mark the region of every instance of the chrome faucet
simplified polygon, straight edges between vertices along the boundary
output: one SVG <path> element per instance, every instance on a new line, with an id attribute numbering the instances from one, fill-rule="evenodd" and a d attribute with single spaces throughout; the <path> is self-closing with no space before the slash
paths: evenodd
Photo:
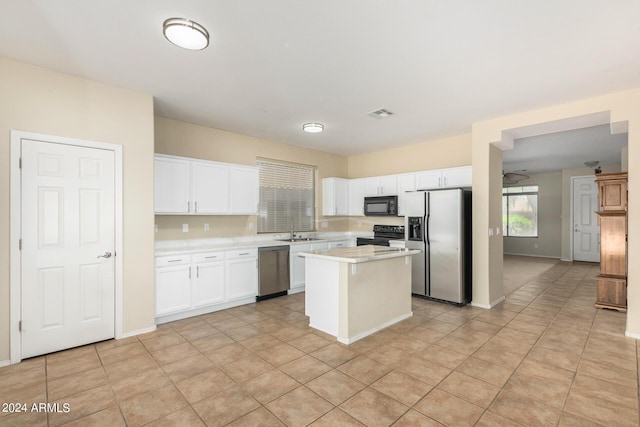
<path id="1" fill-rule="evenodd" d="M 293 240 L 294 240 L 296 236 L 295 235 L 294 226 L 294 222 L 295 221 L 291 220 L 291 235 L 290 239 Z"/>

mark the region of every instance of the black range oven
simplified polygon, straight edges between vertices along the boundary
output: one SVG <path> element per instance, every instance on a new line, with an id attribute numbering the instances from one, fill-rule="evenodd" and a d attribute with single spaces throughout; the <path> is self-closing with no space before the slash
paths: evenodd
<path id="1" fill-rule="evenodd" d="M 374 238 L 357 238 L 357 246 L 369 245 L 390 246 L 389 241 L 392 240 L 404 240 L 404 234 L 405 226 L 379 225 L 374 225 L 373 229 L 374 233 Z"/>

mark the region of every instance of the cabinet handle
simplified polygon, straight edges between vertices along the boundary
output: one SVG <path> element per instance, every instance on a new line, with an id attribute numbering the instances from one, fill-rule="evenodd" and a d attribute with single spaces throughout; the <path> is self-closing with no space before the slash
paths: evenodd
<path id="1" fill-rule="evenodd" d="M 181 259 L 177 259 L 173 260 L 169 260 L 168 262 L 170 263 L 175 262 L 179 262 L 183 260 Z"/>
<path id="2" fill-rule="evenodd" d="M 196 266 L 196 278 L 199 278 L 199 266 Z"/>
<path id="3" fill-rule="evenodd" d="M 198 213 L 197 212 L 198 205 L 196 200 L 194 203 L 194 213 Z"/>
<path id="4" fill-rule="evenodd" d="M 218 258 L 218 256 L 206 256 L 205 259 L 211 259 Z"/>
<path id="5" fill-rule="evenodd" d="M 190 201 L 187 201 L 187 212 L 190 212 Z"/>
<path id="6" fill-rule="evenodd" d="M 447 178 L 446 175 L 443 179 L 444 181 L 444 185 L 446 188 L 447 184 Z"/>
<path id="7" fill-rule="evenodd" d="M 240 253 L 239 256 L 248 255 L 251 253 Z"/>
<path id="8" fill-rule="evenodd" d="M 189 279 L 191 279 L 191 266 L 189 266 Z"/>
<path id="9" fill-rule="evenodd" d="M 442 185 L 442 179 L 440 176 L 438 179 L 438 187 L 441 187 Z"/>

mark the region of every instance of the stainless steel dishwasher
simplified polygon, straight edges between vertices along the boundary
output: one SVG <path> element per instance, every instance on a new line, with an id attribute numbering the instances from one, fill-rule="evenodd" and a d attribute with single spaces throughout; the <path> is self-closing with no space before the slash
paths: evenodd
<path id="1" fill-rule="evenodd" d="M 258 248 L 259 258 L 259 289 L 257 299 L 258 301 L 279 296 L 286 295 L 290 286 L 289 265 L 289 245 L 280 246 L 262 247 Z"/>

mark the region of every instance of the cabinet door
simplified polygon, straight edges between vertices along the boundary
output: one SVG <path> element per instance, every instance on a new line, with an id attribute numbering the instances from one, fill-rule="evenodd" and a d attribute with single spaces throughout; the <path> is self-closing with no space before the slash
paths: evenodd
<path id="1" fill-rule="evenodd" d="M 344 240 L 340 241 L 337 241 L 329 242 L 328 247 L 328 249 L 341 248 L 351 247 L 350 246 L 350 241 L 348 240 Z"/>
<path id="2" fill-rule="evenodd" d="M 380 183 L 378 177 L 371 178 L 364 178 L 364 194 L 366 197 L 373 196 L 377 196 L 381 195 L 380 187 Z"/>
<path id="3" fill-rule="evenodd" d="M 623 211 L 627 209 L 627 182 L 623 180 L 611 180 L 609 181 L 605 181 L 599 182 L 599 204 L 602 211 Z"/>
<path id="4" fill-rule="evenodd" d="M 420 172 L 415 175 L 416 183 L 416 190 L 421 190 L 438 188 L 441 186 L 442 178 L 442 170 L 434 170 L 428 171 Z"/>
<path id="5" fill-rule="evenodd" d="M 348 215 L 348 180 L 339 178 L 325 178 L 323 181 L 323 215 L 327 216 L 338 215 Z"/>
<path id="6" fill-rule="evenodd" d="M 192 169 L 193 208 L 192 212 L 198 214 L 224 214 L 228 213 L 229 203 L 229 178 L 227 166 L 214 163 L 202 162 L 192 162 Z"/>
<path id="7" fill-rule="evenodd" d="M 606 277 L 600 276 L 597 280 L 597 289 L 596 304 L 601 306 L 610 307 L 625 308 L 627 304 L 626 280 L 624 279 Z"/>
<path id="8" fill-rule="evenodd" d="M 195 276 L 193 302 L 194 307 L 220 303 L 225 301 L 225 265 L 224 261 L 217 261 L 219 262 L 201 263 L 195 264 Z"/>
<path id="9" fill-rule="evenodd" d="M 393 175 L 389 175 L 387 176 L 383 176 L 379 177 L 380 189 L 380 195 L 398 195 L 397 182 L 397 176 Z"/>
<path id="10" fill-rule="evenodd" d="M 305 286 L 305 258 L 298 256 L 299 252 L 311 251 L 311 245 L 307 244 L 297 244 L 291 246 L 290 253 L 290 293 L 302 290 Z"/>
<path id="11" fill-rule="evenodd" d="M 405 193 L 409 191 L 415 191 L 415 174 L 404 174 L 397 177 L 398 201 L 398 216 L 405 216 Z"/>
<path id="12" fill-rule="evenodd" d="M 258 293 L 257 257 L 245 258 L 241 257 L 227 261 L 226 266 L 227 267 L 226 288 L 227 301 L 248 297 L 256 297 Z"/>
<path id="13" fill-rule="evenodd" d="M 191 308 L 191 265 L 180 265 L 178 266 L 156 268 L 156 316 L 171 313 L 187 310 Z"/>
<path id="14" fill-rule="evenodd" d="M 348 183 L 348 215 L 353 216 L 364 216 L 364 207 L 365 185 L 365 180 L 361 179 L 351 179 Z"/>
<path id="15" fill-rule="evenodd" d="M 446 169 L 443 172 L 442 187 L 470 187 L 472 184 L 472 166 L 466 166 L 462 167 Z"/>
<path id="16" fill-rule="evenodd" d="M 235 215 L 255 215 L 258 213 L 259 191 L 259 172 L 257 167 L 230 167 L 230 197 L 231 201 L 229 213 Z"/>
<path id="17" fill-rule="evenodd" d="M 154 197 L 155 213 L 162 214 L 184 214 L 188 213 L 191 206 L 190 199 L 190 163 L 185 160 L 176 159 L 161 157 L 155 157 L 154 162 Z"/>

